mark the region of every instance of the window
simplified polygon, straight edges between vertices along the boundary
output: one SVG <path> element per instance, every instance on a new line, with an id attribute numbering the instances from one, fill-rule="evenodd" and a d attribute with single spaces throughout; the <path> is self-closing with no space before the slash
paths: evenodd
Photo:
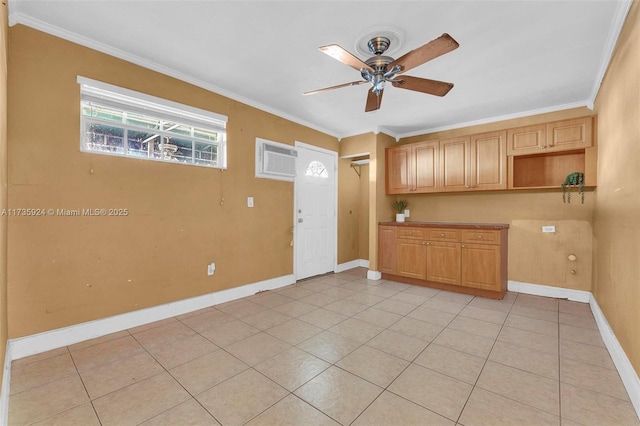
<path id="1" fill-rule="evenodd" d="M 86 152 L 106 154 L 219 168 L 226 168 L 226 116 L 221 115 L 84 78 L 78 76 L 78 82 L 81 86 L 81 150 Z"/>
<path id="2" fill-rule="evenodd" d="M 325 167 L 322 162 L 316 161 L 312 161 L 308 166 L 305 173 L 306 176 L 328 179 L 328 173 Z"/>

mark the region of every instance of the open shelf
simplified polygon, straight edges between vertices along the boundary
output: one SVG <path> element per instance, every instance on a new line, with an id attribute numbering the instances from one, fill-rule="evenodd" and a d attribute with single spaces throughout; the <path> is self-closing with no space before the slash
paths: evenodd
<path id="1" fill-rule="evenodd" d="M 574 172 L 580 172 L 585 173 L 585 149 L 580 150 L 569 151 L 510 157 L 510 171 L 511 175 L 510 184 L 510 188 L 514 189 L 525 188 L 559 188 L 564 181 L 567 175 Z"/>

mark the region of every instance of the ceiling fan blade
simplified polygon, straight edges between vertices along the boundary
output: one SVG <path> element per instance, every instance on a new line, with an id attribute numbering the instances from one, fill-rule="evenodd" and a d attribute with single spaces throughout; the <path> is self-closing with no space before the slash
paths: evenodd
<path id="1" fill-rule="evenodd" d="M 338 85 L 324 88 L 311 91 L 303 93 L 303 95 L 311 95 L 326 91 L 327 91 L 344 87 L 359 85 L 367 82 L 366 80 L 362 80 L 360 81 L 356 81 L 348 83 Z"/>
<path id="2" fill-rule="evenodd" d="M 390 63 L 387 67 L 389 69 L 396 65 L 401 66 L 401 72 L 405 72 L 411 69 L 451 51 L 455 50 L 459 45 L 457 41 L 453 39 L 450 35 L 445 33 L 441 36 L 431 41 L 420 47 L 409 52 Z"/>
<path id="3" fill-rule="evenodd" d="M 421 92 L 424 93 L 439 96 L 445 96 L 454 86 L 454 84 L 445 82 L 416 77 L 406 76 L 402 76 L 396 77 L 396 80 L 391 82 L 394 87 Z"/>
<path id="4" fill-rule="evenodd" d="M 368 112 L 376 110 L 380 109 L 383 92 L 382 90 L 377 96 L 373 91 L 374 90 L 370 90 L 369 89 L 366 103 L 365 112 Z"/>
<path id="5" fill-rule="evenodd" d="M 351 67 L 358 71 L 365 69 L 369 69 L 370 71 L 374 71 L 373 69 L 361 60 L 350 53 L 338 45 L 334 44 L 331 45 L 323 46 L 318 49 L 326 54 Z"/>

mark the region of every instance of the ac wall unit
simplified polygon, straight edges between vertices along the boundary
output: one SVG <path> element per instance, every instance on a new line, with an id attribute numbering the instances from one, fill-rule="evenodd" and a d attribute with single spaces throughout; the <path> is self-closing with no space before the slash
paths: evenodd
<path id="1" fill-rule="evenodd" d="M 267 140 L 256 138 L 256 177 L 274 179 L 278 180 L 293 181 L 296 174 L 296 166 L 297 152 L 292 146 Z"/>

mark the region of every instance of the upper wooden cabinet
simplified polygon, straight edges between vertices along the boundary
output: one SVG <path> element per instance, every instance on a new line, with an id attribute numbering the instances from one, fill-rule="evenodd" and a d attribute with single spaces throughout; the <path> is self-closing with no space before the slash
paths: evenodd
<path id="1" fill-rule="evenodd" d="M 470 176 L 471 178 L 470 185 L 473 190 L 495 190 L 507 188 L 507 165 L 506 142 L 506 131 L 495 132 L 476 135 L 472 135 L 470 139 L 471 155 Z"/>
<path id="2" fill-rule="evenodd" d="M 497 132 L 474 135 L 440 142 L 442 178 L 442 191 L 466 191 L 507 189 L 507 181 L 506 131 Z"/>
<path id="3" fill-rule="evenodd" d="M 439 152 L 440 146 L 438 141 L 432 141 L 400 146 L 386 149 L 386 192 L 389 194 L 394 194 L 434 192 L 439 191 Z"/>
<path id="4" fill-rule="evenodd" d="M 595 115 L 540 124 L 437 141 L 431 141 L 397 146 L 386 149 L 386 194 L 395 194 L 515 189 L 558 188 L 569 173 L 584 172 L 586 186 L 596 187 L 597 148 L 594 144 L 594 131 Z"/>
<path id="5" fill-rule="evenodd" d="M 581 118 L 559 121 L 543 124 L 510 129 L 507 132 L 507 151 L 508 155 L 525 155 L 581 149 L 592 146 L 592 125 L 593 117 L 581 117 Z"/>

